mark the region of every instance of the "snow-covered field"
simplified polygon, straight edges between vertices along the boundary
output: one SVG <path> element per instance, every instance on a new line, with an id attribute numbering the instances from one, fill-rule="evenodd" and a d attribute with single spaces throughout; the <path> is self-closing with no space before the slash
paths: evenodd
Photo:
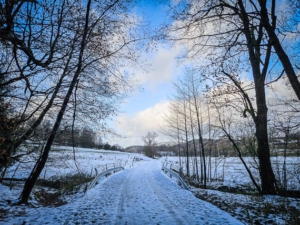
<path id="1" fill-rule="evenodd" d="M 79 148 L 75 148 L 74 152 L 72 147 L 55 147 L 50 153 L 47 162 L 43 171 L 40 177 L 45 179 L 78 173 L 82 173 L 87 174 L 93 176 L 97 173 L 114 167 L 121 166 L 125 168 L 128 168 L 133 166 L 139 164 L 139 159 L 146 160 L 147 158 L 142 155 L 138 154 L 125 153 L 120 151 L 100 150 Z M 37 158 L 39 154 L 31 154 L 30 156 L 24 157 L 21 164 L 17 163 L 8 169 L 6 177 L 27 178 L 34 164 L 33 157 Z"/>
<path id="2" fill-rule="evenodd" d="M 85 173 L 93 177 L 103 171 L 113 167 L 123 166 L 125 170 L 116 173 L 108 177 L 103 177 L 95 187 L 85 192 L 82 187 L 77 194 L 62 194 L 63 206 L 42 206 L 35 196 L 31 200 L 32 206 L 14 206 L 22 189 L 21 184 L 15 184 L 10 187 L 0 184 L 0 224 L 241 224 L 237 220 L 232 218 L 227 212 L 245 224 L 289 224 L 290 216 L 284 210 L 283 203 L 288 210 L 292 207 L 299 211 L 300 207 L 299 200 L 295 199 L 270 196 L 247 196 L 200 189 L 191 187 L 191 192 L 180 188 L 177 184 L 161 171 L 161 165 L 176 164 L 177 157 L 167 158 L 162 158 L 154 160 L 139 154 L 126 153 L 115 151 L 109 151 L 77 148 L 75 152 L 75 162 L 73 149 L 60 147 L 51 152 L 49 159 L 41 176 L 44 179 L 54 179 L 78 173 Z M 224 182 L 231 183 L 230 179 L 236 179 L 236 182 L 243 182 L 247 184 L 247 176 L 238 168 L 239 164 L 235 159 L 227 159 L 226 172 L 222 173 L 225 166 L 220 163 L 215 167 L 217 175 L 224 176 Z M 25 178 L 31 171 L 34 161 L 29 156 L 24 164 L 16 164 L 9 168 L 6 177 Z M 54 190 L 36 186 L 35 192 L 39 193 L 44 190 L 49 192 Z M 212 202 L 225 211 L 221 210 L 210 204 L 194 197 L 195 195 L 204 200 Z M 282 214 L 274 213 L 273 207 L 282 207 Z"/>
<path id="3" fill-rule="evenodd" d="M 206 173 L 210 173 L 211 183 L 212 186 L 245 187 L 255 189 L 255 188 L 244 166 L 241 161 L 238 157 L 211 157 L 211 173 L 208 168 Z M 290 190 L 300 190 L 300 157 L 288 157 L 285 159 L 286 171 L 287 171 L 286 175 L 287 185 Z M 284 157 L 271 157 L 273 168 L 277 180 L 283 180 L 283 173 Z M 258 168 L 258 164 L 253 158 L 249 157 L 245 157 L 244 159 L 252 174 L 258 183 L 260 183 Z M 172 157 L 165 157 L 163 160 L 163 165 L 169 168 L 172 168 L 179 171 L 180 167 L 179 158 L 174 156 Z M 196 169 L 194 158 L 190 158 L 190 171 L 191 175 L 195 174 Z M 181 166 L 184 173 L 186 174 L 186 161 L 185 157 L 181 157 Z M 200 163 L 198 157 L 198 172 L 200 176 Z M 207 169 L 209 166 L 209 159 L 207 156 L 206 161 Z"/>

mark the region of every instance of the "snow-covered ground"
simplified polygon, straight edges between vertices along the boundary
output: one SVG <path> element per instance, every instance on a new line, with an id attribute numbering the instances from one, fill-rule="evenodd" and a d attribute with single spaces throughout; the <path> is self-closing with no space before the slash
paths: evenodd
<path id="1" fill-rule="evenodd" d="M 54 208 L 24 208 L 26 213 L 7 219 L 6 223 L 11 224 L 42 224 L 219 224 L 220 220 L 224 224 L 242 224 L 227 213 L 208 203 L 196 198 L 191 192 L 181 189 L 176 183 L 171 180 L 161 172 L 161 166 L 160 162 L 151 160 L 143 163 L 136 167 L 119 172 L 103 180 L 94 188 L 87 191 L 85 195 L 66 205 Z"/>
<path id="2" fill-rule="evenodd" d="M 211 157 L 211 172 L 207 169 L 207 173 L 211 174 L 210 176 L 212 181 L 211 185 L 215 186 L 240 187 L 245 187 L 255 189 L 250 177 L 241 161 L 238 157 Z M 286 174 L 287 186 L 292 190 L 300 190 L 300 157 L 287 157 L 285 160 L 285 164 L 287 172 Z M 278 181 L 283 180 L 283 175 L 284 157 L 271 157 L 274 172 L 276 177 Z M 253 157 L 244 157 L 244 159 L 257 182 L 260 183 L 259 178 L 258 164 Z M 164 166 L 175 169 L 179 171 L 180 165 L 179 158 L 174 156 L 169 157 L 164 157 L 162 160 Z M 195 174 L 196 169 L 194 158 L 190 158 L 190 171 L 191 175 Z M 181 157 L 181 167 L 186 175 L 186 161 L 185 157 Z M 198 157 L 198 172 L 200 176 L 200 163 Z M 209 159 L 207 156 L 206 161 L 207 168 L 209 164 Z"/>
<path id="3" fill-rule="evenodd" d="M 84 192 L 82 187 L 77 194 L 60 196 L 65 204 L 58 206 L 42 206 L 35 196 L 31 200 L 32 206 L 18 206 L 14 205 L 22 189 L 21 185 L 16 185 L 9 187 L 0 184 L 0 224 L 241 224 L 240 220 L 245 224 L 250 224 L 257 221 L 261 224 L 288 224 L 288 217 L 282 209 L 282 215 L 277 215 L 272 208 L 274 201 L 280 208 L 284 204 L 294 208 L 299 211 L 300 207 L 299 199 L 283 198 L 270 196 L 260 197 L 224 193 L 217 191 L 191 188 L 191 192 L 180 188 L 177 183 L 162 172 L 161 165 L 172 161 L 176 164 L 176 158 L 164 158 L 153 160 L 142 155 L 112 151 L 76 149 L 75 160 L 72 149 L 59 147 L 56 151 L 52 151 L 41 177 L 50 180 L 80 172 L 94 176 L 102 171 L 114 167 L 121 166 L 126 169 L 108 177 L 104 177 L 98 181 L 95 187 Z M 33 158 L 27 158 L 27 163 L 13 165 L 9 170 L 6 177 L 24 178 L 28 175 L 33 165 Z M 48 190 L 37 186 L 34 192 L 39 193 L 43 190 Z M 205 201 L 210 201 L 225 211 L 220 209 Z M 217 167 L 222 171 L 223 166 Z M 241 173 L 241 177 L 248 178 Z M 197 199 L 195 195 L 204 200 Z M 225 176 L 231 173 L 226 172 Z M 260 220 L 255 220 L 258 216 Z M 231 216 L 226 212 L 230 212 Z"/>
<path id="4" fill-rule="evenodd" d="M 230 157 L 226 158 L 222 157 L 213 158 L 211 160 L 211 182 L 206 183 L 210 189 L 205 189 L 191 187 L 191 191 L 199 198 L 212 203 L 222 209 L 230 213 L 231 215 L 247 224 L 280 224 L 285 225 L 296 224 L 300 224 L 300 199 L 275 196 L 266 196 L 246 195 L 238 193 L 250 189 L 255 190 L 254 186 L 251 180 L 239 158 L 235 157 Z M 282 170 L 285 160 L 286 170 L 286 176 L 287 184 L 290 190 L 300 190 L 300 157 L 288 157 L 284 159 L 284 157 L 272 157 L 271 159 L 275 175 L 278 181 L 282 180 L 284 175 Z M 166 157 L 161 159 L 164 166 L 178 170 L 180 169 L 179 157 Z M 247 157 L 244 159 L 249 167 L 254 177 L 259 181 L 259 176 L 256 163 L 253 158 Z M 190 167 L 191 175 L 195 174 L 195 162 L 190 159 Z M 186 173 L 186 162 L 184 157 L 181 157 L 181 165 L 184 173 Z M 236 193 L 230 193 L 217 190 L 228 190 L 229 188 Z M 208 157 L 206 160 L 208 164 Z"/>
<path id="5" fill-rule="evenodd" d="M 74 152 L 72 147 L 55 147 L 50 153 L 46 164 L 44 169 L 41 174 L 40 178 L 44 178 L 47 179 L 71 174 L 80 173 L 88 174 L 92 176 L 96 175 L 96 173 L 111 168 L 119 166 L 126 168 L 128 168 L 138 164 L 140 159 L 146 159 L 148 158 L 140 154 L 125 153 L 120 151 L 100 150 L 79 148 L 75 148 Z M 6 177 L 23 178 L 27 178 L 33 168 L 34 162 L 33 158 L 37 158 L 39 154 L 35 153 L 25 157 L 22 159 L 22 163 L 17 163 L 10 167 L 6 173 Z"/>

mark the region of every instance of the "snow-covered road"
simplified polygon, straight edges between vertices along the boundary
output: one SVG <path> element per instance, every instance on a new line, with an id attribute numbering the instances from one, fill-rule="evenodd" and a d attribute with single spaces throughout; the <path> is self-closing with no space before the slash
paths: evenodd
<path id="1" fill-rule="evenodd" d="M 103 209 L 103 218 L 101 218 L 105 224 L 158 224 L 242 224 L 233 218 L 227 213 L 206 202 L 200 200 L 194 197 L 192 193 L 179 187 L 176 183 L 168 178 L 161 170 L 161 163 L 157 161 L 149 161 L 137 167 L 132 168 L 116 174 L 97 186 L 92 192 L 88 193 L 90 199 L 98 199 L 99 203 L 98 207 Z"/>
<path id="2" fill-rule="evenodd" d="M 130 225 L 137 224 L 190 224 L 242 224 L 227 213 L 208 203 L 196 198 L 192 193 L 179 187 L 176 183 L 164 174 L 161 169 L 161 162 L 152 160 L 143 163 L 140 165 L 117 173 L 103 180 L 92 189 L 88 191 L 84 197 L 80 198 L 73 202 L 56 208 L 49 208 L 27 209 L 27 213 L 23 216 L 13 219 L 11 224 L 42 224 L 126 224 Z"/>

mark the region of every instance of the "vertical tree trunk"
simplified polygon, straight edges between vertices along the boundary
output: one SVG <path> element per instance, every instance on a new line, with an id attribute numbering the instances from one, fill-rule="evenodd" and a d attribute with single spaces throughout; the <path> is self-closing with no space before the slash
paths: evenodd
<path id="1" fill-rule="evenodd" d="M 195 110 L 196 114 L 198 131 L 199 141 L 199 149 L 201 149 L 200 153 L 200 157 L 201 175 L 201 182 L 203 182 L 204 186 L 205 189 L 206 187 L 206 182 L 207 178 L 206 169 L 206 164 L 204 146 L 202 134 L 202 117 L 199 112 L 201 106 L 200 106 L 201 104 L 198 99 L 199 97 L 197 88 L 195 86 L 195 82 L 193 74 L 192 75 L 191 79 L 192 85 L 192 92 L 194 103 Z"/>
<path id="2" fill-rule="evenodd" d="M 177 117 L 177 133 L 178 147 L 178 154 L 179 160 L 180 174 L 182 171 L 182 165 L 181 161 L 180 148 L 180 132 L 178 118 L 178 114 Z"/>
<path id="3" fill-rule="evenodd" d="M 206 171 L 206 166 L 205 151 L 204 146 L 202 132 L 203 130 L 202 123 L 203 125 L 202 116 L 201 114 L 200 118 L 198 117 L 198 121 L 199 135 L 199 141 L 201 148 L 202 152 L 203 166 L 203 183 L 205 189 L 206 187 L 207 176 Z M 199 116 L 199 114 L 197 115 Z M 200 119 L 200 122 L 199 120 Z"/>
<path id="4" fill-rule="evenodd" d="M 208 167 L 209 171 L 208 178 L 210 183 L 211 181 L 211 177 L 212 179 L 211 173 L 212 169 L 211 160 L 212 148 L 211 133 L 211 127 L 210 116 L 209 103 L 207 106 L 208 112 L 208 116 L 209 132 L 209 143 L 208 141 L 209 146 L 208 144 L 209 150 L 209 160 L 208 165 L 209 163 Z"/>
<path id="5" fill-rule="evenodd" d="M 185 133 L 186 149 L 186 165 L 187 173 L 187 177 L 190 177 L 189 161 L 189 150 L 188 135 L 187 120 L 186 107 L 186 103 L 184 100 L 184 117 L 185 129 Z"/>
<path id="6" fill-rule="evenodd" d="M 267 113 L 268 111 L 266 102 L 265 89 L 265 81 L 267 70 L 269 63 L 271 53 L 270 42 L 266 53 L 263 67 L 261 73 L 261 60 L 260 37 L 262 34 L 262 29 L 260 29 L 256 39 L 255 35 L 251 32 L 252 28 L 249 21 L 249 16 L 245 9 L 244 3 L 242 0 L 238 0 L 238 4 L 240 8 L 240 17 L 243 23 L 244 27 L 243 32 L 247 40 L 247 45 L 250 63 L 251 65 L 255 88 L 256 100 L 257 112 L 256 116 L 252 115 L 255 124 L 256 132 L 258 160 L 259 160 L 259 169 L 261 181 L 261 188 L 262 194 L 277 194 L 277 188 L 275 176 L 271 165 L 269 143 L 268 139 L 267 118 Z M 254 112 L 250 113 L 254 115 Z"/>
<path id="7" fill-rule="evenodd" d="M 268 139 L 267 118 L 267 111 L 268 111 L 266 103 L 264 83 L 264 79 L 260 76 L 255 78 L 256 105 L 257 103 L 257 115 L 255 121 L 256 132 L 257 146 L 257 150 L 259 162 L 259 169 L 261 180 L 261 186 L 262 194 L 276 194 L 277 190 L 275 176 L 271 165 L 269 143 Z"/>
<path id="8" fill-rule="evenodd" d="M 196 173 L 196 178 L 199 183 L 199 174 L 198 169 L 197 154 L 197 150 L 194 134 L 193 122 L 192 115 L 191 103 L 189 101 L 189 107 L 191 127 L 192 138 L 194 150 L 195 161 Z"/>
<path id="9" fill-rule="evenodd" d="M 78 61 L 78 65 L 66 95 L 61 108 L 59 112 L 51 133 L 48 139 L 45 147 L 41 156 L 38 160 L 30 175 L 26 181 L 22 192 L 20 198 L 20 204 L 27 204 L 31 192 L 39 176 L 43 169 L 48 158 L 49 153 L 54 140 L 56 134 L 59 127 L 67 106 L 71 95 L 82 69 L 82 63 L 83 55 L 85 47 L 88 30 L 89 14 L 90 10 L 91 0 L 89 0 L 87 4 L 87 9 L 85 21 L 85 25 L 82 38 L 80 47 L 80 51 Z"/>
<path id="10" fill-rule="evenodd" d="M 290 127 L 289 124 L 285 131 L 284 146 L 284 156 L 283 154 L 284 160 L 282 169 L 283 171 L 283 191 L 286 192 L 287 190 L 287 176 L 286 161 L 288 145 L 289 135 L 290 131 Z"/>
<path id="11" fill-rule="evenodd" d="M 206 187 L 206 164 L 205 155 L 203 139 L 202 134 L 202 118 L 200 118 L 199 107 L 198 103 L 197 98 L 198 97 L 194 96 L 195 107 L 197 120 L 198 131 L 199 139 L 199 146 L 201 150 L 201 181 L 203 181 L 204 187 L 205 189 Z"/>

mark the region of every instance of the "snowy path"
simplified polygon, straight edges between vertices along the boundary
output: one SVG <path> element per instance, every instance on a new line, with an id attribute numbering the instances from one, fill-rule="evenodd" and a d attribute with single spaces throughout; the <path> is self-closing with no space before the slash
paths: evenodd
<path id="1" fill-rule="evenodd" d="M 204 202 L 196 198 L 189 192 L 179 187 L 175 182 L 171 180 L 162 173 L 160 162 L 150 161 L 142 165 L 119 173 L 111 177 L 95 188 L 99 190 L 99 199 L 102 203 L 105 211 L 103 219 L 105 224 L 146 224 L 242 224 L 234 219 L 227 213 L 206 202 Z"/>
<path id="2" fill-rule="evenodd" d="M 171 182 L 162 176 L 160 171 L 154 170 L 156 167 L 153 162 L 144 165 L 143 169 L 139 168 L 127 171 L 125 178 L 126 179 L 123 183 L 118 207 L 116 224 L 145 224 L 151 221 L 160 224 L 168 222 L 168 224 L 192 224 L 192 223 L 187 212 L 182 211 L 183 205 L 178 205 L 171 199 L 175 197 L 172 193 L 167 192 L 160 187 L 164 185 L 164 182 Z M 158 178 L 157 175 L 160 175 Z"/>
<path id="3" fill-rule="evenodd" d="M 16 224 L 21 224 L 26 221 L 26 224 L 125 224 L 129 225 L 152 224 L 217 224 L 242 224 L 227 213 L 208 203 L 196 198 L 192 193 L 179 187 L 175 182 L 170 179 L 162 172 L 160 162 L 156 161 L 147 161 L 139 166 L 119 172 L 101 181 L 97 186 L 86 193 L 85 197 L 78 199 L 74 202 L 57 208 L 38 208 L 26 213 L 31 217 L 20 217 L 12 221 Z"/>

